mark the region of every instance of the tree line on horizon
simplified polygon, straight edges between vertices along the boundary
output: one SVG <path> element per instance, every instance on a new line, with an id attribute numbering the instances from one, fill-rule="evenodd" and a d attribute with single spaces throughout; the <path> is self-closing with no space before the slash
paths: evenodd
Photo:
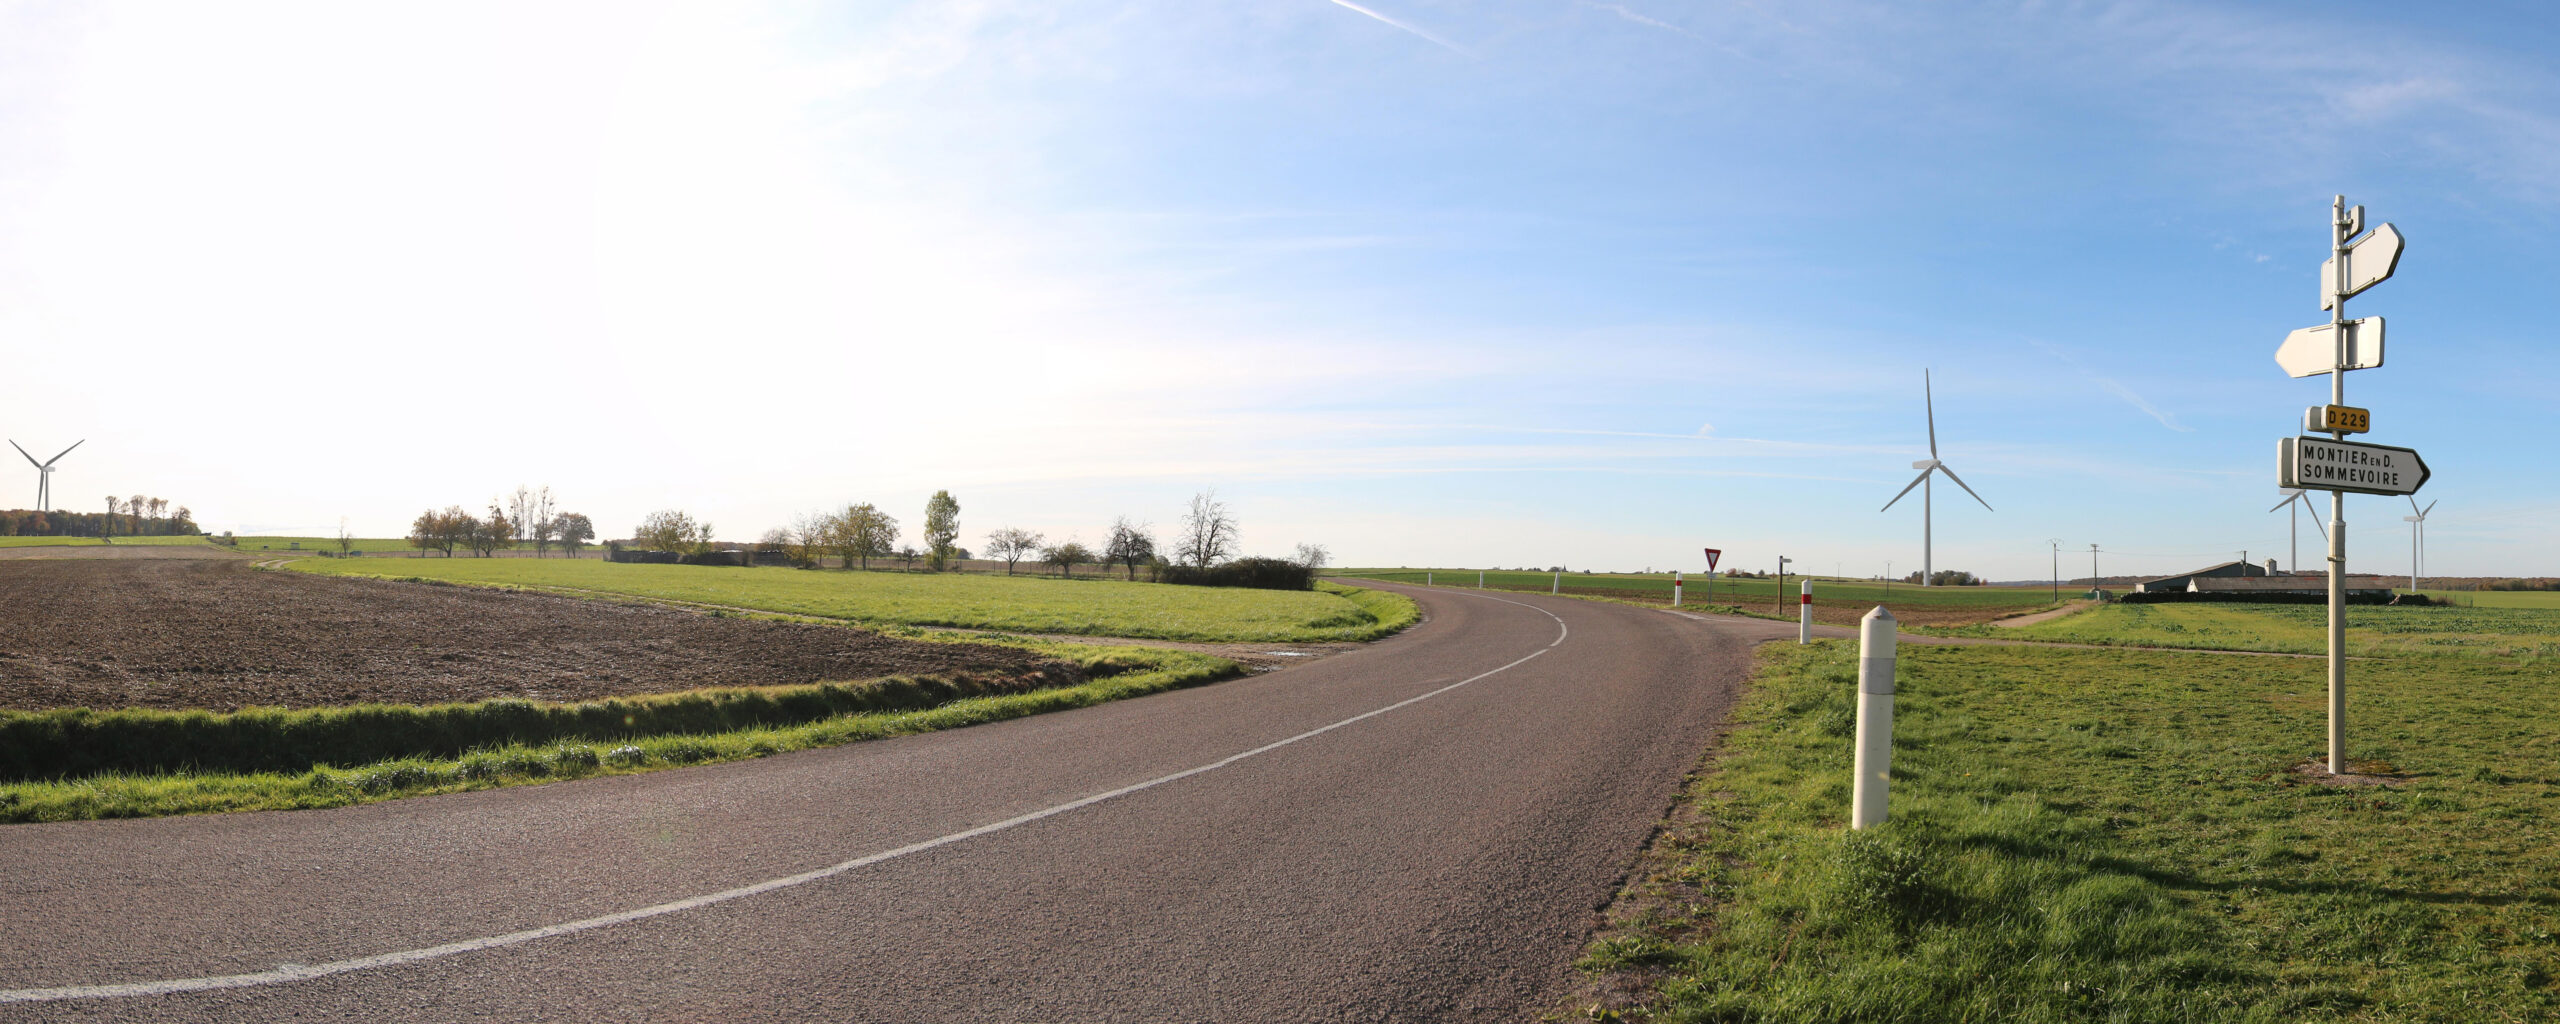
<path id="1" fill-rule="evenodd" d="M 43 511 L 26 509 L 0 510 L 0 536 L 67 536 L 111 538 L 115 536 L 195 536 L 204 532 L 194 520 L 190 508 L 178 505 L 173 512 L 167 499 L 137 494 L 126 498 L 110 495 L 105 497 L 106 510 L 97 514 L 61 510 Z"/>
<path id="2" fill-rule="evenodd" d="M 597 536 L 590 518 L 580 513 L 558 511 L 551 489 L 546 485 L 537 490 L 520 485 L 510 496 L 491 497 L 485 516 L 474 516 L 458 504 L 439 510 L 430 508 L 414 520 L 406 540 L 414 549 L 439 551 L 450 558 L 458 546 L 483 557 L 492 557 L 498 550 L 515 548 L 529 542 L 541 558 L 556 544 L 568 557 L 574 557 Z M 343 551 L 353 543 L 342 527 L 339 543 Z"/>

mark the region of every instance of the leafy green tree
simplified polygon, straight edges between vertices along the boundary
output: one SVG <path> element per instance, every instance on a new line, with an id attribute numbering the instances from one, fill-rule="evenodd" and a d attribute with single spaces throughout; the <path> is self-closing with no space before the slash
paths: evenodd
<path id="1" fill-rule="evenodd" d="M 565 511 L 554 518 L 559 544 L 568 556 L 576 557 L 581 548 L 595 540 L 595 531 L 591 521 L 587 515 Z"/>
<path id="2" fill-rule="evenodd" d="M 1073 565 L 1093 563 L 1096 557 L 1079 542 L 1071 540 L 1042 550 L 1043 562 L 1060 567 L 1063 576 L 1071 576 Z"/>
<path id="3" fill-rule="evenodd" d="M 938 490 L 927 502 L 923 531 L 929 554 L 928 565 L 932 570 L 941 571 L 946 568 L 951 560 L 954 543 L 958 535 L 960 505 L 947 490 Z"/>
<path id="4" fill-rule="evenodd" d="M 712 540 L 712 526 L 708 523 L 698 522 L 680 510 L 661 510 L 646 515 L 634 534 L 635 541 L 645 549 L 692 555 L 709 546 Z"/>
<path id="5" fill-rule="evenodd" d="M 860 503 L 849 506 L 842 512 L 830 517 L 830 542 L 837 550 L 845 568 L 860 567 L 867 570 L 870 557 L 891 557 L 899 532 L 899 523 L 895 518 L 884 513 L 871 503 Z"/>

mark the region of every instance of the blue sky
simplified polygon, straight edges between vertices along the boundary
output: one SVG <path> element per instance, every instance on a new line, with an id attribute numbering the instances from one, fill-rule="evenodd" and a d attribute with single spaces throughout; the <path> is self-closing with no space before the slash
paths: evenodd
<path id="1" fill-rule="evenodd" d="M 2284 378 L 2271 356 L 2287 330 L 2313 324 L 2332 193 L 2409 237 L 2399 275 L 2348 306 L 2390 321 L 2387 366 L 2350 375 L 2348 401 L 2374 409 L 2373 440 L 2426 453 L 2430 574 L 2560 574 L 2544 430 L 2560 365 L 2538 323 L 2560 202 L 2560 18 L 2523 3 L 2413 16 L 2395 5 L 1466 3 L 987 3 L 722 6 L 0 5 L 0 429 L 35 450 L 92 438 L 55 476 L 59 496 L 147 492 L 189 504 L 217 530 L 398 533 L 419 510 L 545 482 L 613 533 L 655 508 L 684 507 L 740 540 L 821 506 L 873 500 L 915 522 L 936 487 L 961 497 L 965 541 L 1007 524 L 1095 541 L 1115 514 L 1171 525 L 1193 491 L 1216 487 L 1260 553 L 1323 542 L 1345 563 L 1698 569 L 1703 545 L 1740 564 L 1873 574 L 1919 564 L 1919 509 L 1879 511 L 1925 455 L 1921 371 L 1935 374 L 1941 454 L 1997 511 L 1938 489 L 1935 564 L 2003 578 L 2041 578 L 2058 538 L 2065 572 L 2154 573 L 2285 549 L 2272 452 L 2327 383 Z M 2350 497 L 2350 558 L 2358 571 L 2407 571 L 2406 503 Z"/>

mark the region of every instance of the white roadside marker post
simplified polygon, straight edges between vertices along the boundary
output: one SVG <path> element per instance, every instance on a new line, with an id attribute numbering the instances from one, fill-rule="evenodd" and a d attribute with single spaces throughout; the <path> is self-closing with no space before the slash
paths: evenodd
<path id="1" fill-rule="evenodd" d="M 1800 604 L 1799 645 L 1809 644 L 1812 612 L 1812 584 L 1810 579 L 1805 579 L 1800 586 Z"/>
<path id="2" fill-rule="evenodd" d="M 1551 595 L 1560 595 L 1561 573 L 1557 572 L 1554 577 L 1551 587 Z"/>
<path id="3" fill-rule="evenodd" d="M 1853 764 L 1852 829 L 1862 829 L 1885 822 L 1888 814 L 1897 619 L 1880 604 L 1862 618 Z"/>
<path id="4" fill-rule="evenodd" d="M 1675 569 L 1672 607 L 1677 608 L 1682 605 L 1682 577 L 1680 571 Z"/>
<path id="5" fill-rule="evenodd" d="M 1477 589 L 1484 589 L 1486 575 L 1484 571 L 1480 571 L 1478 585 Z"/>
<path id="6" fill-rule="evenodd" d="M 1434 580 L 1435 574 L 1431 572 L 1426 572 L 1426 586 L 1430 586 L 1434 585 Z"/>

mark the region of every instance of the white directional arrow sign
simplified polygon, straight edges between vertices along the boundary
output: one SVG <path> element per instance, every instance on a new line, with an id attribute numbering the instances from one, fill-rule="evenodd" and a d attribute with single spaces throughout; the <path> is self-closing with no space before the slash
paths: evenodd
<path id="1" fill-rule="evenodd" d="M 2323 324 L 2292 331 L 2286 338 L 2275 355 L 2276 360 L 2291 377 L 2304 377 L 2331 372 L 2339 362 L 2333 325 Z M 2346 369 L 2376 368 L 2384 363 L 2384 318 L 2377 316 L 2347 321 L 2343 325 L 2347 330 Z"/>
<path id="2" fill-rule="evenodd" d="M 2352 297 L 2393 275 L 2405 241 L 2392 224 L 2384 223 L 2363 238 L 2351 244 L 2348 251 L 2347 296 Z M 2320 273 L 2321 309 L 2331 309 L 2335 298 L 2336 278 L 2336 259 L 2334 255 L 2324 262 Z"/>
<path id="3" fill-rule="evenodd" d="M 2394 495 L 2410 495 L 2422 487 L 2432 473 L 2413 449 L 2306 437 L 2279 438 L 2279 487 Z"/>

